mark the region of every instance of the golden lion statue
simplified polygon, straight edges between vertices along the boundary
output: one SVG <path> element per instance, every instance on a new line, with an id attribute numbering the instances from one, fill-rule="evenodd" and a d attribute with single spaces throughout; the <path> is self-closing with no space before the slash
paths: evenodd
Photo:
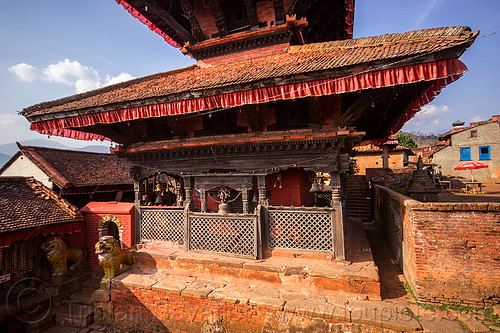
<path id="1" fill-rule="evenodd" d="M 100 282 L 108 282 L 117 275 L 119 271 L 122 264 L 127 265 L 133 265 L 133 256 L 131 252 L 122 251 L 118 242 L 113 236 L 102 236 L 95 246 L 95 252 L 98 256 L 99 262 L 104 270 L 104 276 Z"/>
<path id="2" fill-rule="evenodd" d="M 86 253 L 84 249 L 74 248 L 68 248 L 65 242 L 59 237 L 50 237 L 41 245 L 41 249 L 45 252 L 46 256 L 52 267 L 54 271 L 52 275 L 53 278 L 61 278 L 65 276 L 68 272 L 68 261 L 75 263 L 69 268 L 72 270 L 81 265 L 86 259 Z"/>

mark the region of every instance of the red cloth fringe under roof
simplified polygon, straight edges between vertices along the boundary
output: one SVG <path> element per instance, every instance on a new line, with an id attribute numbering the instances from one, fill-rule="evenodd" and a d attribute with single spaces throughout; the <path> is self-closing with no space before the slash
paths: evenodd
<path id="1" fill-rule="evenodd" d="M 141 106 L 43 121 L 32 123 L 30 128 L 42 134 L 61 136 L 83 140 L 110 140 L 104 136 L 71 129 L 101 124 L 108 124 L 146 118 L 160 117 L 187 114 L 219 108 L 228 108 L 241 106 L 249 104 L 257 104 L 275 101 L 345 93 L 367 89 L 378 88 L 424 81 L 433 81 L 426 91 L 406 110 L 387 135 L 387 137 L 395 133 L 425 105 L 434 99 L 440 92 L 442 88 L 458 79 L 468 68 L 458 59 L 451 59 L 363 73 L 353 75 L 345 77 L 325 79 L 267 87 L 178 101 Z"/>

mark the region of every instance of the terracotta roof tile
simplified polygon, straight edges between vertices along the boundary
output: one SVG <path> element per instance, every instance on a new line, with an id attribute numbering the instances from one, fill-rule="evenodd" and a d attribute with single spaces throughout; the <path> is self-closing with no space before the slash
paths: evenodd
<path id="1" fill-rule="evenodd" d="M 100 112 L 95 107 L 137 101 L 149 98 L 158 98 L 179 94 L 190 94 L 191 97 L 195 97 L 203 92 L 208 95 L 218 94 L 217 89 L 231 87 L 238 91 L 240 84 L 262 84 L 266 81 L 293 77 L 300 74 L 333 70 L 378 61 L 384 61 L 388 67 L 397 67 L 397 61 L 403 58 L 416 57 L 443 50 L 459 45 L 470 44 L 476 36 L 468 27 L 448 27 L 422 30 L 402 33 L 348 40 L 319 43 L 289 47 L 288 52 L 268 57 L 234 62 L 218 66 L 202 68 L 193 66 L 178 70 L 156 74 L 57 100 L 34 105 L 24 109 L 23 113 L 26 117 L 82 109 L 89 109 L 85 112 Z M 177 99 L 184 99 L 180 95 Z"/>
<path id="2" fill-rule="evenodd" d="M 60 187 L 74 187 L 87 186 L 110 185 L 133 184 L 129 171 L 131 164 L 127 159 L 120 158 L 113 154 L 107 153 L 98 153 L 59 149 L 31 146 L 23 146 L 19 145 L 21 152 L 49 175 L 52 181 Z"/>
<path id="3" fill-rule="evenodd" d="M 0 177 L 0 233 L 10 232 L 49 226 L 53 225 L 78 222 L 83 219 L 78 209 L 39 182 L 32 178 L 22 177 Z"/>

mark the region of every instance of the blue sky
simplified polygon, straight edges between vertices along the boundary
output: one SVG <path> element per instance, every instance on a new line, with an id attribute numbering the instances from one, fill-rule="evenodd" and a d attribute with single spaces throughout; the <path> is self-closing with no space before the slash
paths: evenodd
<path id="1" fill-rule="evenodd" d="M 195 62 L 169 45 L 160 37 L 130 15 L 113 0 L 24 0 L 10 1 L 0 0 L 0 41 L 2 46 L 0 56 L 0 144 L 44 137 L 28 130 L 30 124 L 16 113 L 30 105 L 63 97 L 125 79 L 133 78 L 187 66 Z M 500 93 L 497 81 L 500 77 L 500 33 L 487 37 L 481 38 L 460 58 L 470 69 L 461 79 L 445 88 L 440 95 L 405 126 L 404 130 L 428 133 L 442 133 L 449 129 L 452 122 L 458 119 L 466 122 L 489 119 L 492 114 L 500 114 Z M 471 0 L 356 0 L 354 37 L 369 36 L 443 26 L 468 25 L 474 30 L 481 30 L 481 36 L 500 31 L 500 0 Z M 61 138 L 50 138 L 73 147 L 89 144 Z"/>

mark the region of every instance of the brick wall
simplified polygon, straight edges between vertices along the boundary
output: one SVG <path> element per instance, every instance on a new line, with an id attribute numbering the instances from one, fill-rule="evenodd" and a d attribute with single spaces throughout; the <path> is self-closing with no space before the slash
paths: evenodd
<path id="1" fill-rule="evenodd" d="M 125 286 L 114 286 L 111 290 L 111 299 L 113 303 L 115 322 L 117 326 L 124 329 L 135 330 L 140 327 L 141 332 L 171 331 L 178 332 L 201 332 L 204 323 L 210 315 L 217 314 L 223 318 L 223 325 L 229 332 L 261 332 L 267 313 L 274 313 L 282 311 L 281 307 L 263 306 L 241 304 L 182 296 L 175 294 L 148 289 L 137 288 Z"/>
<path id="2" fill-rule="evenodd" d="M 135 245 L 135 208 L 133 203 L 109 202 L 91 202 L 81 209 L 85 224 L 85 246 L 89 252 L 89 261 L 92 268 L 96 270 L 99 266 L 97 257 L 95 254 L 95 245 L 98 241 L 99 237 L 98 226 L 100 220 L 108 215 L 113 215 L 119 220 L 123 228 L 121 234 L 122 247 L 125 248 L 130 247 Z"/>
<path id="3" fill-rule="evenodd" d="M 435 302 L 471 304 L 481 305 L 495 303 L 500 301 L 500 228 L 500 203 L 421 203 L 386 188 L 376 185 L 374 190 L 375 222 L 384 235 L 418 298 Z"/>

